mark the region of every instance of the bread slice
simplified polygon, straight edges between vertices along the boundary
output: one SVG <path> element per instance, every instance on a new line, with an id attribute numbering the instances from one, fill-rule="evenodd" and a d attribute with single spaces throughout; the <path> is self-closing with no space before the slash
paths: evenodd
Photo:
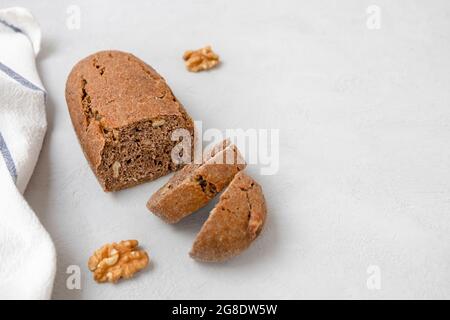
<path id="1" fill-rule="evenodd" d="M 211 149 L 208 153 L 204 164 L 190 164 L 186 166 L 172 177 L 167 183 L 151 196 L 147 204 L 149 210 L 169 223 L 175 223 L 204 206 L 218 193 L 224 189 L 238 172 L 244 169 L 246 165 L 236 146 L 225 140 Z"/>
<path id="2" fill-rule="evenodd" d="M 171 136 L 175 130 L 182 129 L 191 140 L 193 146 L 194 125 L 192 120 L 164 80 L 153 68 L 131 54 L 118 51 L 102 51 L 89 56 L 76 64 L 69 75 L 66 85 L 66 100 L 73 125 L 84 153 L 92 169 L 105 191 L 115 191 L 157 178 L 180 168 L 180 164 L 172 162 L 171 152 L 179 141 L 172 141 Z"/>
<path id="3" fill-rule="evenodd" d="M 257 237 L 260 233 L 264 225 L 266 218 L 266 205 L 262 189 L 258 183 L 243 172 L 239 172 L 234 178 L 221 196 L 219 202 L 211 212 L 209 217 L 202 227 L 196 238 L 190 253 L 190 256 L 196 260 L 208 262 L 220 262 L 231 258 L 237 255 L 247 248 Z"/>

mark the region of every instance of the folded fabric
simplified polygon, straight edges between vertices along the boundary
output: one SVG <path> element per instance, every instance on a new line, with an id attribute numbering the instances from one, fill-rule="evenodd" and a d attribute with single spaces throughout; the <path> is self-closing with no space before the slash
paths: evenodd
<path id="1" fill-rule="evenodd" d="M 40 29 L 30 12 L 22 8 L 0 9 L 0 200 L 0 299 L 48 299 L 51 295 L 56 265 L 56 256 L 54 246 L 48 234 L 22 195 L 32 174 L 39 155 L 46 130 L 45 103 L 45 92 L 35 67 L 35 58 L 40 48 Z"/>

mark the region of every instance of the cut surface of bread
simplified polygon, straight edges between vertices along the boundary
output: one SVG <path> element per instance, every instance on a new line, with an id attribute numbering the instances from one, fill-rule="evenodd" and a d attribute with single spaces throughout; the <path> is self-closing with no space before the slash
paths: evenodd
<path id="1" fill-rule="evenodd" d="M 224 141 L 213 148 L 209 153 L 203 164 L 191 164 L 187 165 L 173 176 L 166 184 L 153 194 L 147 203 L 147 208 L 152 212 L 164 220 L 169 223 L 175 223 L 206 205 L 215 195 L 223 190 L 230 182 L 237 173 L 244 169 L 246 165 L 236 146 L 228 141 Z"/>
<path id="2" fill-rule="evenodd" d="M 261 186 L 254 180 L 243 172 L 239 172 L 234 178 L 221 196 L 219 201 L 202 227 L 196 238 L 190 253 L 190 256 L 196 260 L 208 262 L 220 262 L 231 258 L 237 255 L 247 248 L 259 235 L 264 225 L 266 218 L 266 205 Z"/>
<path id="3" fill-rule="evenodd" d="M 171 152 L 178 142 L 171 139 L 172 133 L 178 129 L 185 130 L 193 145 L 194 126 L 192 121 L 182 105 L 175 97 L 166 82 L 155 70 L 132 54 L 118 51 L 102 51 L 87 57 L 76 64 L 69 75 L 66 85 L 66 100 L 73 125 L 83 151 L 95 175 L 105 191 L 117 191 L 146 181 L 153 180 L 168 173 L 179 169 L 180 165 L 172 161 Z"/>

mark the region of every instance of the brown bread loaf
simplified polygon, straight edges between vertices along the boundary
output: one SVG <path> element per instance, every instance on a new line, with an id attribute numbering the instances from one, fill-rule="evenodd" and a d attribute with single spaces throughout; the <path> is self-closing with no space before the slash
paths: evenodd
<path id="1" fill-rule="evenodd" d="M 92 169 L 105 191 L 115 191 L 147 181 L 155 179 L 179 168 L 172 160 L 171 151 L 178 142 L 170 140 L 173 130 L 184 128 L 193 140 L 193 122 L 181 104 L 175 97 L 163 78 L 150 66 L 131 54 L 118 51 L 102 51 L 89 56 L 75 65 L 68 78 L 66 85 L 66 100 L 73 125 L 84 153 Z"/>

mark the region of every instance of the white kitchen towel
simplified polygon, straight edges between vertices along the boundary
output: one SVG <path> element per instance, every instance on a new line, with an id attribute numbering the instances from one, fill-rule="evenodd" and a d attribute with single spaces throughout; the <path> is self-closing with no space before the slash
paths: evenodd
<path id="1" fill-rule="evenodd" d="M 35 58 L 39 51 L 41 38 L 40 29 L 30 12 L 23 8 L 0 9 L 0 299 L 47 299 L 51 296 L 56 265 L 55 249 L 50 237 L 22 195 L 32 174 L 39 155 L 46 130 L 45 101 L 46 94 L 38 75 L 35 64 Z"/>

